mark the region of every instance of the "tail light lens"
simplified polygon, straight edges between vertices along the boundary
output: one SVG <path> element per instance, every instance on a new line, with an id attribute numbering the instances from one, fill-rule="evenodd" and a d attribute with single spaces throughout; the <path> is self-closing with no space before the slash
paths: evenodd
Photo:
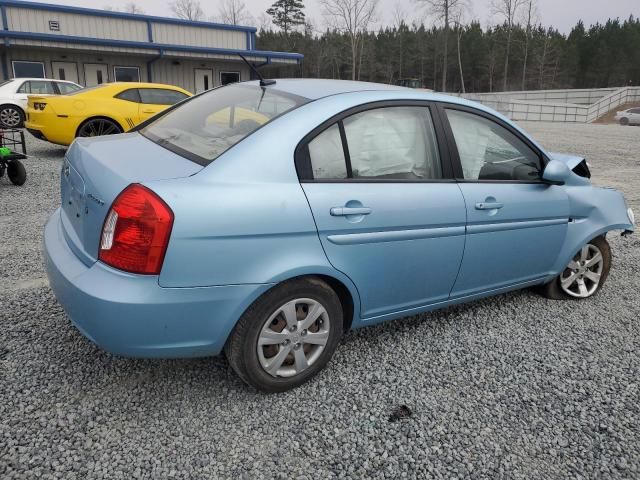
<path id="1" fill-rule="evenodd" d="M 139 184 L 132 184 L 120 193 L 113 203 L 104 223 L 101 238 L 99 253 L 99 260 L 115 268 L 133 273 L 154 275 L 160 273 L 172 228 L 174 217 L 173 213 L 166 203 L 152 191 Z"/>
<path id="2" fill-rule="evenodd" d="M 37 110 L 41 110 L 41 111 L 45 109 L 47 104 L 46 103 L 34 102 L 34 109 Z"/>

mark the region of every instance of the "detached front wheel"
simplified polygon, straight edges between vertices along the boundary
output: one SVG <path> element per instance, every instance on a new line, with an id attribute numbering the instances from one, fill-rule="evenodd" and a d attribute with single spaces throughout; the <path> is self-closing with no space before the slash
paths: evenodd
<path id="1" fill-rule="evenodd" d="M 546 297 L 553 299 L 581 299 L 590 297 L 597 293 L 605 282 L 609 274 L 611 265 L 611 250 L 606 238 L 602 236 L 594 239 L 585 245 L 581 249 L 573 258 L 558 277 L 543 287 L 542 292 Z"/>
<path id="2" fill-rule="evenodd" d="M 333 354 L 341 338 L 343 326 L 343 314 L 339 296 L 324 282 L 315 278 L 302 278 L 283 283 L 264 294 L 244 314 L 234 329 L 225 347 L 225 352 L 231 366 L 246 383 L 264 392 L 282 392 L 301 385 L 322 370 Z"/>

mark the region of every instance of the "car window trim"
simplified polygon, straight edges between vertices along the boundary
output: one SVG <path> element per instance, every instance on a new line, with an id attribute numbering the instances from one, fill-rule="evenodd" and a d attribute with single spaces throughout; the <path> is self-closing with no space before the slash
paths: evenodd
<path id="1" fill-rule="evenodd" d="M 455 182 L 448 147 L 436 108 L 435 102 L 428 100 L 411 100 L 395 99 L 370 102 L 352 107 L 334 115 L 320 124 L 303 137 L 296 147 L 294 155 L 294 162 L 300 183 L 450 183 Z M 308 147 L 310 142 L 334 124 L 338 124 L 343 144 L 343 152 L 348 169 L 348 175 L 351 167 L 350 156 L 348 158 L 348 144 L 345 148 L 346 138 L 342 124 L 344 119 L 355 114 L 371 110 L 393 107 L 419 107 L 426 108 L 430 115 L 433 124 L 441 169 L 441 179 L 405 179 L 371 178 L 321 179 L 314 179 Z"/>
<path id="2" fill-rule="evenodd" d="M 542 178 L 535 180 L 511 180 L 489 179 L 465 179 L 463 175 L 462 165 L 452 129 L 446 113 L 447 109 L 460 111 L 480 116 L 504 128 L 515 136 L 525 144 L 538 158 L 541 175 L 550 159 L 523 134 L 511 125 L 499 118 L 489 113 L 469 106 L 446 102 L 437 102 L 437 107 L 450 151 L 451 162 L 454 172 L 455 180 L 459 183 L 490 183 L 513 184 L 547 184 Z"/>

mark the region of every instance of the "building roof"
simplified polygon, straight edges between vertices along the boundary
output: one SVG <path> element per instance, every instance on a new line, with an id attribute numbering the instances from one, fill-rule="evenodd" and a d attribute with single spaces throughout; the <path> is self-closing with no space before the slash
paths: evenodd
<path id="1" fill-rule="evenodd" d="M 0 38 L 4 38 L 6 47 L 13 41 L 60 48 L 61 43 L 78 48 L 84 45 L 100 48 L 129 49 L 135 53 L 147 53 L 159 56 L 189 56 L 200 58 L 211 56 L 235 59 L 239 53 L 254 61 L 299 63 L 304 56 L 298 53 L 265 51 L 255 49 L 255 27 L 231 25 L 110 11 L 18 0 L 0 0 L 0 11 L 2 23 Z M 98 35 L 92 36 L 87 32 L 83 35 L 63 30 L 59 22 L 57 30 L 40 26 L 40 20 L 35 28 L 33 22 L 13 22 L 12 12 L 39 11 L 79 16 L 107 18 L 123 23 L 125 32 L 131 31 L 130 38 L 123 38 L 115 33 L 107 37 Z M 154 30 L 163 27 L 165 30 L 171 26 L 184 27 L 185 31 L 202 31 L 211 30 L 226 31 L 234 35 L 235 40 L 232 45 L 221 46 L 217 43 L 204 44 L 188 39 L 181 43 L 154 38 Z M 241 35 L 241 42 L 244 48 L 239 48 L 237 35 Z M 138 29 L 138 35 L 134 35 L 132 24 Z"/>

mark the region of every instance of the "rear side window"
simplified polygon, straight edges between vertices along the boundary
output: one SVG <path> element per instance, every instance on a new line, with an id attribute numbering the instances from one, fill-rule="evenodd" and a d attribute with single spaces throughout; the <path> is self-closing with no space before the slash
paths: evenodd
<path id="1" fill-rule="evenodd" d="M 447 117 L 453 133 L 465 180 L 499 180 L 535 181 L 540 179 L 542 170 L 539 156 L 520 139 L 504 127 L 482 116 L 460 110 L 446 109 Z"/>
<path id="2" fill-rule="evenodd" d="M 35 94 L 54 94 L 56 93 L 53 88 L 52 82 L 48 81 L 37 81 L 28 81 L 24 82 L 22 86 L 18 89 L 18 93 Z"/>
<path id="3" fill-rule="evenodd" d="M 441 179 L 442 173 L 435 132 L 429 108 L 425 107 L 399 106 L 373 109 L 351 115 L 335 124 L 310 141 L 308 145 L 308 153 L 312 168 L 313 178 L 317 180 L 338 180 L 346 178 L 415 181 Z"/>
<path id="4" fill-rule="evenodd" d="M 347 178 L 346 160 L 344 154 L 340 131 L 338 124 L 334 124 L 310 141 L 308 145 L 309 153 L 314 179 L 343 179 Z"/>
<path id="5" fill-rule="evenodd" d="M 149 88 L 139 89 L 140 98 L 143 104 L 172 105 L 187 98 L 188 96 L 178 91 L 163 89 Z"/>
<path id="6" fill-rule="evenodd" d="M 140 95 L 138 89 L 133 88 L 135 89 L 129 89 L 124 91 L 117 95 L 116 94 L 116 98 L 123 100 L 132 102 L 139 103 L 141 102 Z"/>

